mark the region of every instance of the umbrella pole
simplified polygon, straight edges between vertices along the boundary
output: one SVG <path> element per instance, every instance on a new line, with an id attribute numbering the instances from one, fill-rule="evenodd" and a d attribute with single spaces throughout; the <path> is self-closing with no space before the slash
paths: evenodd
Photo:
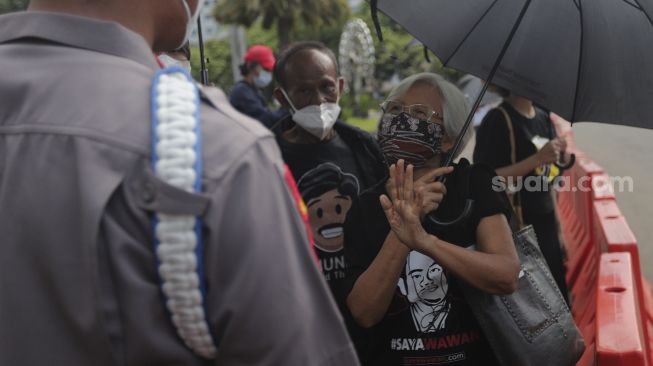
<path id="1" fill-rule="evenodd" d="M 208 85 L 209 79 L 208 75 L 207 62 L 205 55 L 203 36 L 202 29 L 201 21 L 201 17 L 198 17 L 197 23 L 198 33 L 198 38 L 200 54 L 200 63 L 201 67 L 200 78 L 202 85 Z"/>
<path id="2" fill-rule="evenodd" d="M 452 165 L 454 158 L 461 148 L 462 144 L 463 138 L 470 126 L 475 112 L 478 108 L 482 99 L 493 79 L 512 41 L 516 32 L 519 27 L 528 8 L 532 0 L 526 0 L 517 19 L 498 56 L 477 98 L 455 143 L 454 146 L 442 165 L 443 166 L 448 166 Z"/>
<path id="3" fill-rule="evenodd" d="M 442 166 L 448 166 L 452 165 L 454 158 L 462 146 L 463 137 L 469 128 L 475 112 L 479 106 L 481 101 L 496 73 L 519 26 L 530 4 L 531 0 L 526 1 L 501 50 L 485 82 L 481 91 L 478 96 L 456 141 L 451 151 L 447 156 Z M 427 219 L 434 225 L 440 228 L 444 228 L 454 226 L 468 218 L 472 211 L 474 200 L 468 197 L 465 202 L 465 206 L 462 212 L 458 217 L 451 221 L 446 222 L 438 220 L 433 213 L 427 215 Z M 444 183 L 446 180 L 446 176 L 441 176 L 437 180 Z"/>

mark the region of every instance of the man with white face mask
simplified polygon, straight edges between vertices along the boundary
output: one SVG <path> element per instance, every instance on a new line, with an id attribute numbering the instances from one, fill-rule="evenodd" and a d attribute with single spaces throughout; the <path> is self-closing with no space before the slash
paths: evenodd
<path id="1" fill-rule="evenodd" d="M 279 86 L 275 91 L 276 99 L 292 113 L 284 123 L 294 126 L 276 137 L 284 158 L 298 182 L 308 207 L 309 217 L 313 230 L 316 248 L 321 261 L 323 272 L 336 298 L 341 304 L 341 309 L 345 309 L 341 289 L 345 282 L 346 268 L 342 243 L 344 239 L 343 224 L 352 201 L 360 193 L 385 177 L 387 169 L 380 149 L 371 135 L 338 120 L 340 109 L 338 104 L 344 85 L 344 80 L 338 77 L 338 66 L 333 52 L 320 42 L 302 42 L 291 46 L 280 58 L 275 69 L 275 77 Z M 328 176 L 338 188 L 320 195 L 304 193 L 319 190 L 318 185 L 324 185 L 324 179 L 314 179 L 321 176 Z M 344 181 L 352 181 L 356 189 L 342 189 Z"/>
<path id="2" fill-rule="evenodd" d="M 179 74 L 164 75 L 184 88 L 163 94 L 157 86 L 167 86 L 152 54 L 179 48 L 199 13 L 199 0 L 31 0 L 29 11 L 0 16 L 0 252 L 0 365 L 34 366 L 43 364 L 80 366 L 147 365 L 334 365 L 357 365 L 356 356 L 339 313 L 318 270 L 309 246 L 307 230 L 273 135 L 255 121 L 236 112 L 219 89 L 199 90 Z M 201 163 L 203 169 L 189 171 L 197 186 L 186 190 L 160 176 L 165 167 L 153 164 L 188 153 L 181 160 Z M 201 150 L 159 144 L 158 135 L 179 130 L 152 128 L 152 120 L 161 119 L 165 110 L 172 121 L 195 129 L 172 136 L 196 146 L 201 139 Z M 202 293 L 188 277 L 167 279 L 163 290 L 159 279 L 186 267 L 204 267 L 194 281 L 206 284 Z M 204 249 L 164 268 L 156 260 L 166 254 L 186 253 L 199 237 Z M 174 226 L 185 226 L 188 216 L 201 222 L 196 231 L 180 237 L 174 227 L 165 233 L 154 218 Z M 188 341 L 212 342 L 217 352 L 199 357 Z M 194 296 L 163 299 L 170 289 L 195 290 Z M 169 245 L 154 247 L 154 239 L 166 234 Z M 188 303 L 206 310 L 181 313 Z M 202 327 L 179 327 L 203 319 Z M 159 106 L 178 106 L 185 101 L 182 110 Z"/>

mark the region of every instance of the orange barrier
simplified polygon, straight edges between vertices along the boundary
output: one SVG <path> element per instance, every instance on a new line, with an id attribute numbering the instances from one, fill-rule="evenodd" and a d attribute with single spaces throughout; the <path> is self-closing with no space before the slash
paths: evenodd
<path id="1" fill-rule="evenodd" d="M 653 339 L 651 339 L 651 335 L 653 335 L 653 290 L 650 283 L 646 279 L 642 277 L 642 281 L 644 286 L 644 292 L 643 296 L 645 305 L 643 311 L 644 315 L 644 319 L 641 320 L 646 324 L 644 328 L 649 336 L 646 343 L 647 352 L 649 363 L 653 360 Z"/>
<path id="2" fill-rule="evenodd" d="M 644 337 L 641 327 L 636 297 L 636 289 L 633 277 L 633 271 L 630 253 L 606 253 L 601 256 L 597 297 L 596 328 L 596 360 L 598 366 L 618 366 L 623 365 L 634 366 L 647 365 L 644 348 Z"/>
<path id="3" fill-rule="evenodd" d="M 566 279 L 571 292 L 574 305 L 572 312 L 579 327 L 588 327 L 592 329 L 591 323 L 594 315 L 595 287 L 587 284 L 596 284 L 600 251 L 594 238 L 592 207 L 595 197 L 593 190 L 596 181 L 603 181 L 606 176 L 601 167 L 585 157 L 579 152 L 576 165 L 567 174 L 570 186 L 559 194 L 564 197 L 560 213 L 562 230 L 568 259 L 566 265 L 567 272 Z M 603 196 L 610 197 L 606 192 Z"/>
<path id="4" fill-rule="evenodd" d="M 625 218 L 621 213 L 615 200 L 594 201 L 594 221 L 596 224 L 594 229 L 595 233 L 596 245 L 604 252 L 616 253 L 617 252 L 628 252 L 632 260 L 631 270 L 633 279 L 635 286 L 635 298 L 637 302 L 638 315 L 641 320 L 644 339 L 650 339 L 651 333 L 647 327 L 645 322 L 648 316 L 647 311 L 649 308 L 646 302 L 646 293 L 650 289 L 645 287 L 641 269 L 637 241 Z M 650 348 L 646 343 L 645 349 Z M 647 359 L 650 356 L 646 354 Z"/>
<path id="5" fill-rule="evenodd" d="M 563 179 L 571 185 L 558 194 L 558 207 L 564 244 L 567 255 L 567 280 L 572 299 L 572 311 L 575 320 L 585 339 L 586 351 L 578 362 L 578 366 L 611 365 L 653 365 L 653 290 L 641 273 L 637 242 L 617 204 L 610 179 L 603 169 L 574 147 L 572 125 L 552 113 L 551 117 L 558 135 L 567 141 L 568 152 L 576 154 L 576 165 L 563 173 Z"/>

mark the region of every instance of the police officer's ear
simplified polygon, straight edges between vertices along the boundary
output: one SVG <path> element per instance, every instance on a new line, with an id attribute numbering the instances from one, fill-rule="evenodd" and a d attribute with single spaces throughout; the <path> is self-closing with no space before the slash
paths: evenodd
<path id="1" fill-rule="evenodd" d="M 276 87 L 273 93 L 276 99 L 282 107 L 286 108 L 287 109 L 291 109 L 290 103 L 288 101 L 286 97 L 281 89 L 281 87 Z"/>

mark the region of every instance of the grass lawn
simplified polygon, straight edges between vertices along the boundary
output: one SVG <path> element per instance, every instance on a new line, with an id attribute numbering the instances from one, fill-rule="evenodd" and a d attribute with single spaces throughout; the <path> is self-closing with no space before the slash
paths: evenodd
<path id="1" fill-rule="evenodd" d="M 358 127 L 366 131 L 371 132 L 376 132 L 376 129 L 379 118 L 367 118 L 349 117 L 346 122 L 350 124 Z"/>

